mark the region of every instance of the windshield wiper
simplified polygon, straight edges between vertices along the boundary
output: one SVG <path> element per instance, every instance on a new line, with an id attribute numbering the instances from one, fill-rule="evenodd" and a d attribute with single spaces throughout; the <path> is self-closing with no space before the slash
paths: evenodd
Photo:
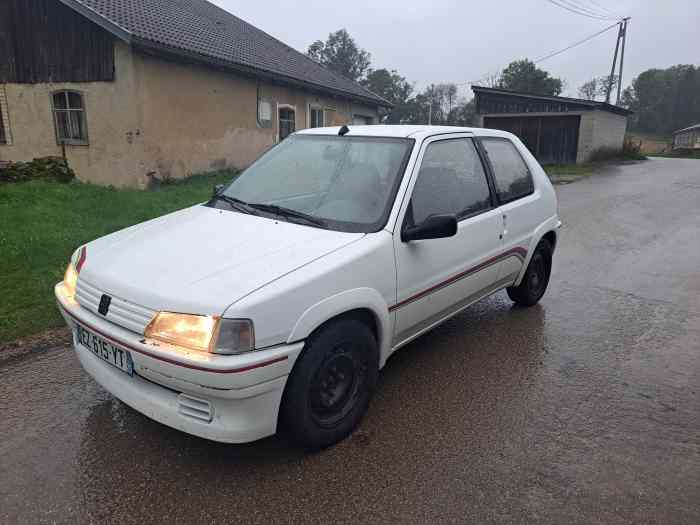
<path id="1" fill-rule="evenodd" d="M 265 212 L 269 212 L 278 215 L 278 216 L 293 219 L 299 219 L 316 226 L 325 227 L 326 225 L 326 221 L 320 218 L 295 210 L 277 205 L 258 203 L 248 203 L 248 206 Z"/>
<path id="2" fill-rule="evenodd" d="M 246 202 L 239 199 L 222 194 L 217 194 L 212 197 L 212 200 L 221 200 L 227 203 L 234 209 L 243 213 L 254 215 L 259 215 L 252 205 Z"/>

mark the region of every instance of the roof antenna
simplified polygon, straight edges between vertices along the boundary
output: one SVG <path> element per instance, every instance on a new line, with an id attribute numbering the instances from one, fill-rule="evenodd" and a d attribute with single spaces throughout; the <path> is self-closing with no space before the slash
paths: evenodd
<path id="1" fill-rule="evenodd" d="M 338 133 L 339 136 L 343 136 L 347 134 L 350 130 L 347 125 L 343 125 L 340 129 Z"/>

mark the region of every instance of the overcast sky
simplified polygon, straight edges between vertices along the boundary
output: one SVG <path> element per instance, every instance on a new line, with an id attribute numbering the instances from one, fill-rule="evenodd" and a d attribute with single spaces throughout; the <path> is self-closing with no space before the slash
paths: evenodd
<path id="1" fill-rule="evenodd" d="M 544 0 L 492 0 L 476 2 L 465 0 L 306 0 L 282 3 L 278 0 L 214 0 L 215 3 L 302 52 L 316 39 L 325 40 L 330 32 L 345 27 L 360 46 L 372 54 L 372 67 L 395 69 L 420 89 L 431 83 L 449 82 L 462 83 L 481 78 L 502 68 L 514 59 L 540 57 L 580 40 L 614 22 L 597 20 L 571 13 Z M 638 73 L 650 68 L 663 68 L 680 63 L 700 64 L 700 1 L 693 0 L 570 0 L 575 3 L 589 6 L 602 5 L 618 14 L 632 17 L 629 27 L 623 84 L 627 85 Z M 544 62 L 539 65 L 567 82 L 566 95 L 576 96 L 578 87 L 591 77 L 609 74 L 616 33 L 614 29 L 585 44 Z M 463 94 L 470 93 L 466 85 L 459 90 Z"/>

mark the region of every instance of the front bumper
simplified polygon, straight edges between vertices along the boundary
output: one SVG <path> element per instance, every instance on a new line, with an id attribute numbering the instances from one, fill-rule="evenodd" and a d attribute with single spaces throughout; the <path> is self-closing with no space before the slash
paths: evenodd
<path id="1" fill-rule="evenodd" d="M 161 344 L 149 343 L 140 335 L 119 327 L 82 308 L 70 297 L 65 294 L 63 286 L 60 282 L 55 289 L 59 309 L 71 329 L 79 324 L 131 354 L 134 365 L 133 377 L 106 363 L 74 341 L 74 349 L 83 368 L 106 390 L 134 409 L 159 422 L 187 433 L 220 442 L 241 443 L 252 441 L 274 434 L 276 430 L 279 408 L 287 378 L 303 346 L 303 342 L 271 348 L 237 356 L 210 355 Z M 192 410 L 193 402 L 197 410 Z"/>

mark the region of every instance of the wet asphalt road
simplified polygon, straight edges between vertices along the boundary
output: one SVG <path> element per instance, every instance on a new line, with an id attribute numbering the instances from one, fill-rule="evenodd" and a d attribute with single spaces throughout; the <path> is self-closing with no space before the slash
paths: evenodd
<path id="1" fill-rule="evenodd" d="M 245 446 L 222 445 L 187 436 L 145 418 L 108 395 L 83 373 L 70 350 L 60 346 L 0 363 L 0 523 L 75 522 L 115 523 L 272 522 L 401 522 L 700 523 L 700 160 L 657 160 L 621 167 L 557 189 L 564 226 L 549 290 L 539 307 L 514 310 L 503 292 L 486 299 L 394 355 L 381 375 L 379 391 L 359 431 L 340 445 L 317 454 L 305 454 L 278 436 Z"/>

